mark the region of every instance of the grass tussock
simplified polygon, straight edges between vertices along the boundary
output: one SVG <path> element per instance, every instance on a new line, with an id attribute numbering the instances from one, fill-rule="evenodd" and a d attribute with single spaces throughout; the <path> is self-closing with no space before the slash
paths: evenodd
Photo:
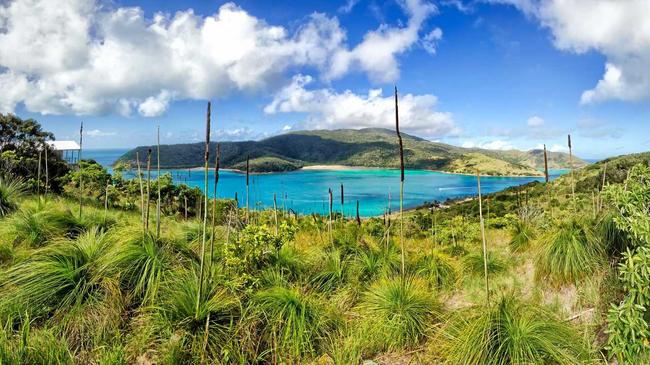
<path id="1" fill-rule="evenodd" d="M 456 315 L 446 324 L 440 334 L 442 346 L 439 350 L 451 364 L 484 365 L 496 365 L 553 364 L 564 365 L 585 363 L 589 358 L 589 353 L 581 338 L 569 324 L 555 317 L 552 312 L 537 306 L 519 301 L 507 295 L 490 307 L 480 307 L 472 308 Z"/>
<path id="2" fill-rule="evenodd" d="M 536 276 L 537 280 L 547 280 L 556 285 L 575 283 L 598 270 L 604 263 L 603 250 L 591 227 L 586 223 L 575 219 L 560 224 L 555 231 L 549 233 L 542 240 L 540 249 L 535 264 Z"/>

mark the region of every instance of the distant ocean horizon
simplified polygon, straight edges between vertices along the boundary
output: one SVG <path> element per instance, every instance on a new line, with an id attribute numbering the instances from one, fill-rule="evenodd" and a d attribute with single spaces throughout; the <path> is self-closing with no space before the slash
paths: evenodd
<path id="1" fill-rule="evenodd" d="M 399 171 L 394 169 L 361 169 L 336 171 L 328 170 L 301 170 L 290 172 L 251 175 L 250 192 L 250 207 L 262 208 L 273 207 L 273 194 L 276 194 L 278 205 L 286 209 L 292 209 L 299 214 L 328 213 L 328 188 L 333 190 L 335 211 L 340 212 L 343 208 L 345 215 L 350 216 L 356 214 L 356 200 L 360 202 L 360 215 L 364 217 L 381 215 L 389 209 L 388 204 L 390 194 L 390 211 L 399 211 Z M 406 170 L 404 198 L 404 208 L 414 208 L 428 202 L 473 196 L 477 194 L 476 177 L 469 175 L 462 175 L 422 170 Z M 218 197 L 234 198 L 236 193 L 242 205 L 246 199 L 245 175 L 230 171 L 221 171 L 218 189 Z M 487 177 L 481 177 L 481 188 L 484 193 L 496 192 L 512 186 L 520 185 L 535 181 L 543 181 L 543 177 Z M 112 164 L 129 149 L 119 149 L 84 149 L 82 159 L 93 159 L 110 170 Z M 175 183 L 182 183 L 203 189 L 203 171 L 183 169 L 169 169 L 161 172 L 171 174 Z M 212 169 L 209 173 L 209 183 L 208 194 L 212 196 L 214 175 Z M 567 170 L 550 170 L 551 178 L 557 178 Z M 340 204 L 340 184 L 344 186 L 345 205 Z M 151 176 L 156 177 L 155 170 Z"/>

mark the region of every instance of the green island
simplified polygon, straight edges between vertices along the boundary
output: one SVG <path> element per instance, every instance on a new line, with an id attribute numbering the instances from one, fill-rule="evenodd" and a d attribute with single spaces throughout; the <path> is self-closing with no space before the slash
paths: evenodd
<path id="1" fill-rule="evenodd" d="M 91 159 L 69 167 L 44 142 L 53 137 L 34 121 L 2 115 L 3 130 L 0 189 L 0 364 L 267 364 L 534 364 L 641 364 L 650 361 L 649 334 L 645 320 L 650 296 L 650 213 L 650 152 L 616 157 L 580 168 L 548 183 L 537 182 L 444 205 L 434 204 L 404 213 L 366 219 L 342 216 L 334 209 L 327 215 L 302 216 L 280 209 L 250 210 L 229 199 L 209 200 L 200 189 L 172 184 L 169 174 L 150 181 L 145 175 L 125 180 L 123 164 L 110 173 Z"/>
<path id="2" fill-rule="evenodd" d="M 367 128 L 359 130 L 348 129 L 303 131 L 292 132 L 257 141 L 225 142 L 220 143 L 222 167 L 243 171 L 246 171 L 246 158 L 249 157 L 249 171 L 254 172 L 274 172 L 291 171 L 312 165 L 338 165 L 360 167 L 399 168 L 399 160 L 394 158 L 398 148 L 395 131 L 379 128 Z M 421 138 L 402 133 L 406 168 L 434 170 L 453 173 L 474 174 L 478 168 L 483 175 L 506 176 L 542 176 L 544 167 L 543 150 L 520 151 L 516 150 L 500 151 L 475 148 L 464 148 L 426 140 Z M 160 168 L 191 168 L 203 165 L 204 143 L 160 145 Z M 140 146 L 124 154 L 118 161 L 135 164 L 137 152 L 143 165 L 149 150 L 155 150 L 157 146 Z M 569 169 L 569 154 L 558 152 L 548 152 L 549 169 Z M 574 158 L 574 167 L 585 166 L 585 162 L 578 158 Z M 217 143 L 211 142 L 210 155 L 215 156 Z M 156 164 L 157 153 L 151 159 Z"/>

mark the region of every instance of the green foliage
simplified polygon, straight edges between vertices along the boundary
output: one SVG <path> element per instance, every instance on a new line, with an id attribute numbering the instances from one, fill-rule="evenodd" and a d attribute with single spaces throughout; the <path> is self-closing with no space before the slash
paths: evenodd
<path id="1" fill-rule="evenodd" d="M 536 232 L 530 223 L 526 220 L 518 220 L 513 224 L 512 233 L 512 237 L 510 241 L 510 246 L 513 252 L 520 252 L 527 249 L 536 236 Z"/>
<path id="2" fill-rule="evenodd" d="M 258 292 L 254 297 L 254 301 L 259 307 L 258 309 L 263 322 L 263 337 L 270 346 L 275 349 L 274 354 L 281 361 L 298 362 L 308 356 L 314 355 L 322 344 L 325 334 L 334 324 L 329 318 L 320 300 L 312 295 L 295 288 L 275 287 Z"/>
<path id="3" fill-rule="evenodd" d="M 574 219 L 567 222 L 561 222 L 554 232 L 551 232 L 542 238 L 541 248 L 535 263 L 536 275 L 538 280 L 547 280 L 556 285 L 576 282 L 594 273 L 604 265 L 603 251 L 600 243 L 590 226 L 582 221 Z"/>
<path id="4" fill-rule="evenodd" d="M 363 297 L 360 309 L 366 316 L 372 335 L 379 339 L 384 348 L 392 349 L 417 345 L 422 339 L 430 334 L 433 322 L 439 314 L 440 309 L 425 282 L 417 278 L 411 277 L 404 278 L 399 277 L 381 279 L 373 285 Z"/>
<path id="5" fill-rule="evenodd" d="M 607 318 L 609 335 L 607 347 L 612 356 L 616 357 L 619 363 L 631 364 L 636 363 L 641 363 L 641 357 L 647 358 L 650 353 L 650 333 L 647 319 L 649 314 L 648 310 L 650 303 L 650 213 L 650 169 L 644 165 L 637 165 L 630 171 L 629 176 L 624 185 L 611 185 L 606 188 L 605 195 L 608 200 L 614 207 L 618 213 L 613 219 L 617 229 L 626 233 L 631 246 L 638 246 L 633 249 L 627 248 L 619 264 L 619 275 L 625 295 L 619 304 L 612 304 L 609 310 Z"/>
<path id="6" fill-rule="evenodd" d="M 161 302 L 157 309 L 163 323 L 171 327 L 176 336 L 181 336 L 177 341 L 184 345 L 178 350 L 194 359 L 194 363 L 203 356 L 208 356 L 215 360 L 223 359 L 227 352 L 227 345 L 236 321 L 240 317 L 241 307 L 238 298 L 219 285 L 218 281 L 207 281 L 203 284 L 197 312 L 196 308 L 199 283 L 197 270 L 184 270 L 170 275 L 162 287 Z"/>
<path id="7" fill-rule="evenodd" d="M 282 248 L 284 244 L 292 240 L 295 233 L 295 228 L 284 221 L 279 228 L 278 235 L 273 234 L 268 226 L 264 225 L 248 225 L 240 232 L 237 243 L 225 246 L 225 251 L 224 264 L 229 271 L 238 275 L 238 278 L 244 286 L 255 286 L 257 281 L 256 274 L 273 263 L 274 259 L 277 258 L 277 252 Z"/>
<path id="8" fill-rule="evenodd" d="M 0 331 L 0 364 L 48 365 L 53 364 L 67 365 L 74 363 L 74 358 L 64 338 L 60 338 L 50 330 L 44 329 L 33 330 L 29 318 L 25 318 L 22 322 L 22 324 L 18 331 L 14 331 L 10 325 L 12 321 L 8 321 Z"/>
<path id="9" fill-rule="evenodd" d="M 332 291 L 347 281 L 348 269 L 347 259 L 343 255 L 341 251 L 337 249 L 334 249 L 329 252 L 323 258 L 319 258 L 320 263 L 317 267 L 315 272 L 312 277 L 311 283 L 321 291 Z"/>
<path id="10" fill-rule="evenodd" d="M 0 218 L 8 214 L 17 209 L 17 200 L 24 194 L 26 187 L 21 179 L 13 178 L 6 176 L 2 176 L 0 173 Z"/>
<path id="11" fill-rule="evenodd" d="M 456 314 L 444 327 L 441 337 L 443 344 L 441 352 L 445 354 L 450 363 L 472 365 L 490 365 L 563 364 L 570 365 L 584 363 L 588 358 L 588 351 L 578 335 L 569 324 L 559 319 L 547 310 L 534 305 L 521 302 L 512 297 L 506 296 L 490 307 L 478 307 Z"/>
<path id="12" fill-rule="evenodd" d="M 47 149 L 48 180 L 51 192 L 60 192 L 62 187 L 61 179 L 68 171 L 68 165 L 45 142 L 54 139 L 53 134 L 42 130 L 41 125 L 33 119 L 22 120 L 17 115 L 0 113 L 0 170 L 5 174 L 11 175 L 24 181 L 31 190 L 36 191 L 38 186 L 44 187 L 46 179 L 45 168 L 45 149 Z M 38 171 L 39 153 L 41 153 L 41 180 L 38 181 Z"/>
<path id="13" fill-rule="evenodd" d="M 432 252 L 431 254 L 421 257 L 416 264 L 416 270 L 417 274 L 424 278 L 431 287 L 437 290 L 450 290 L 455 288 L 460 279 L 460 272 L 458 266 L 451 257 L 443 253 L 437 252 Z"/>
<path id="14" fill-rule="evenodd" d="M 388 276 L 398 272 L 401 263 L 399 253 L 394 245 L 390 245 L 381 249 L 374 249 L 370 248 L 359 252 L 359 254 L 354 257 L 354 264 L 357 276 L 361 282 L 370 282 L 382 276 Z"/>
<path id="15" fill-rule="evenodd" d="M 475 252 L 469 254 L 463 258 L 463 264 L 465 269 L 470 275 L 483 276 L 485 271 L 483 253 L 481 252 Z M 496 274 L 505 271 L 507 265 L 505 261 L 499 256 L 491 251 L 488 251 L 487 256 L 487 264 L 488 274 Z"/>
<path id="16" fill-rule="evenodd" d="M 64 241 L 41 249 L 28 259 L 9 268 L 2 281 L 2 289 L 6 294 L 0 301 L 0 308 L 3 312 L 26 313 L 35 318 L 50 316 L 57 317 L 63 330 L 73 342 L 84 341 L 91 335 L 104 336 L 119 320 L 121 304 L 115 283 L 102 272 L 101 259 L 108 246 L 106 236 L 98 230 L 94 229 L 81 235 L 75 240 Z"/>
<path id="17" fill-rule="evenodd" d="M 7 237 L 11 237 L 11 240 L 14 245 L 24 245 L 28 247 L 40 247 L 46 245 L 54 238 L 64 234 L 70 220 L 68 216 L 50 209 L 38 210 L 26 209 L 18 212 L 10 217 L 7 222 Z"/>
<path id="18" fill-rule="evenodd" d="M 117 242 L 108 252 L 104 260 L 104 269 L 114 277 L 119 277 L 123 287 L 127 289 L 135 299 L 149 304 L 153 303 L 164 275 L 171 268 L 172 256 L 166 242 L 161 239 L 156 239 L 151 232 L 144 233 L 138 229 L 128 229 L 119 231 L 112 235 Z"/>
<path id="19" fill-rule="evenodd" d="M 78 165 L 79 167 L 73 171 L 69 172 L 66 176 L 66 183 L 67 181 L 66 191 L 75 196 L 81 194 L 95 198 L 103 197 L 106 191 L 106 186 L 111 180 L 111 176 L 103 166 L 93 160 L 81 160 Z M 83 182 L 83 191 L 80 191 L 82 180 Z"/>

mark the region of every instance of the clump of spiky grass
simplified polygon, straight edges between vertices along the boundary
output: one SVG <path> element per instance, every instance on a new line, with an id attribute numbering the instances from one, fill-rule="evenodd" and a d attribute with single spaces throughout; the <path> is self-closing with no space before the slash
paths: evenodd
<path id="1" fill-rule="evenodd" d="M 0 307 L 4 312 L 8 308 L 15 313 L 28 313 L 30 317 L 43 319 L 52 318 L 68 337 L 71 342 L 79 342 L 87 340 L 91 336 L 103 336 L 115 329 L 120 319 L 121 298 L 115 282 L 103 273 L 101 262 L 108 246 L 106 236 L 95 228 L 81 235 L 75 240 L 66 240 L 38 250 L 29 258 L 9 268 L 6 273 L 2 285 L 2 290 L 6 294 L 0 301 Z"/>
<path id="2" fill-rule="evenodd" d="M 14 211 L 18 206 L 18 200 L 26 191 L 26 186 L 22 180 L 16 178 L 10 179 L 0 175 L 0 218 Z"/>
<path id="3" fill-rule="evenodd" d="M 321 345 L 328 330 L 332 328 L 333 324 L 320 300 L 309 293 L 304 292 L 297 288 L 275 287 L 255 293 L 254 300 L 263 322 L 263 338 L 271 349 L 274 360 L 300 363 L 300 361 L 314 355 Z"/>
<path id="4" fill-rule="evenodd" d="M 0 329 L 0 363 L 5 364 L 60 364 L 65 365 L 74 363 L 74 358 L 65 339 L 58 336 L 50 329 L 33 329 L 27 317 L 17 331 L 13 330 L 10 325 L 11 321 L 7 321 L 2 329 Z"/>
<path id="5" fill-rule="evenodd" d="M 165 325 L 170 327 L 182 346 L 177 350 L 183 352 L 197 363 L 204 357 L 216 361 L 222 358 L 224 348 L 232 334 L 235 323 L 240 316 L 241 308 L 238 298 L 220 285 L 219 281 L 206 280 L 199 289 L 199 279 L 198 267 L 191 270 L 185 270 L 169 275 L 161 292 L 161 303 L 157 308 L 159 317 Z"/>
<path id="6" fill-rule="evenodd" d="M 466 271 L 471 275 L 484 275 L 485 267 L 485 262 L 487 263 L 487 270 L 488 274 L 497 274 L 506 270 L 507 266 L 505 261 L 501 257 L 494 253 L 489 251 L 486 256 L 486 260 L 484 261 L 484 257 L 482 253 L 475 252 L 469 254 L 463 258 L 463 265 Z"/>
<path id="7" fill-rule="evenodd" d="M 173 257 L 171 250 L 163 239 L 156 238 L 154 233 L 141 231 L 136 228 L 117 231 L 111 237 L 115 238 L 116 243 L 107 254 L 104 263 L 104 269 L 114 277 L 119 277 L 123 287 L 130 293 L 133 298 L 144 303 L 152 304 L 156 296 L 160 285 L 166 273 L 172 265 Z"/>
<path id="8" fill-rule="evenodd" d="M 421 257 L 415 265 L 417 274 L 424 278 L 431 287 L 440 290 L 450 290 L 455 288 L 460 279 L 460 271 L 455 261 L 449 256 L 443 253 L 437 252 L 432 252 L 431 254 Z"/>
<path id="9" fill-rule="evenodd" d="M 19 211 L 10 217 L 6 222 L 7 231 L 5 233 L 13 245 L 22 245 L 33 248 L 41 247 L 51 242 L 54 238 L 63 236 L 66 232 L 69 225 L 69 217 L 52 210 L 41 210 L 25 209 Z"/>
<path id="10" fill-rule="evenodd" d="M 621 230 L 617 225 L 615 219 L 616 219 L 616 215 L 612 213 L 607 213 L 602 215 L 597 222 L 597 234 L 601 239 L 604 249 L 609 256 L 618 256 L 634 245 L 634 242 L 625 231 Z"/>
<path id="11" fill-rule="evenodd" d="M 603 251 L 598 240 L 593 233 L 592 228 L 583 222 L 575 219 L 560 224 L 555 231 L 543 238 L 541 247 L 535 263 L 536 275 L 537 280 L 548 280 L 554 284 L 574 283 L 593 273 L 603 265 Z"/>
<path id="12" fill-rule="evenodd" d="M 525 250 L 529 247 L 536 236 L 536 232 L 532 226 L 528 221 L 522 220 L 517 220 L 514 224 L 512 228 L 512 237 L 510 241 L 510 247 L 513 252 L 520 252 Z"/>
<path id="13" fill-rule="evenodd" d="M 341 285 L 346 281 L 348 274 L 348 265 L 347 260 L 338 249 L 333 249 L 326 253 L 325 257 L 321 258 L 321 263 L 312 277 L 311 283 L 321 291 L 332 291 Z"/>
<path id="14" fill-rule="evenodd" d="M 361 282 L 370 282 L 382 276 L 389 276 L 398 272 L 401 263 L 399 254 L 392 245 L 387 248 L 377 250 L 371 248 L 361 251 L 355 258 L 354 265 L 357 276 Z"/>
<path id="15" fill-rule="evenodd" d="M 570 324 L 559 319 L 551 312 L 538 306 L 521 302 L 507 295 L 490 307 L 480 307 L 472 308 L 457 314 L 448 321 L 440 335 L 442 342 L 441 353 L 450 364 L 484 365 L 565 364 L 581 364 L 589 357 L 588 350 Z"/>
<path id="16" fill-rule="evenodd" d="M 434 321 L 440 312 L 439 307 L 431 292 L 423 281 L 415 277 L 398 277 L 381 279 L 369 288 L 363 297 L 359 310 L 365 315 L 372 336 L 380 342 L 380 346 L 389 349 L 395 349 L 407 346 L 415 346 L 424 338 L 430 334 Z"/>

